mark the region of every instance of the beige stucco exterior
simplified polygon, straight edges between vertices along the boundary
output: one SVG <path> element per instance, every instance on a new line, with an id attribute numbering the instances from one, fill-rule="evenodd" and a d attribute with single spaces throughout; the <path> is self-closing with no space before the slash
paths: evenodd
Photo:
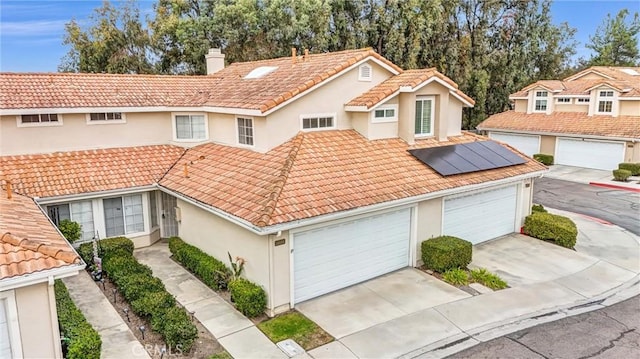
<path id="1" fill-rule="evenodd" d="M 544 154 L 553 155 L 555 154 L 556 136 L 553 136 L 544 135 L 540 136 L 540 153 Z"/>
<path id="2" fill-rule="evenodd" d="M 629 100 L 625 100 L 623 101 L 619 101 L 620 106 L 619 107 L 619 114 L 622 116 L 640 116 L 640 100 L 635 100 L 631 101 Z"/>
<path id="3" fill-rule="evenodd" d="M 62 356 L 56 310 L 54 288 L 46 282 L 14 289 L 17 310 L 23 354 L 24 358 L 61 358 Z"/>
<path id="4" fill-rule="evenodd" d="M 518 99 L 514 100 L 514 110 L 515 112 L 519 112 L 526 113 L 527 111 L 527 107 L 528 101 L 523 99 Z"/>

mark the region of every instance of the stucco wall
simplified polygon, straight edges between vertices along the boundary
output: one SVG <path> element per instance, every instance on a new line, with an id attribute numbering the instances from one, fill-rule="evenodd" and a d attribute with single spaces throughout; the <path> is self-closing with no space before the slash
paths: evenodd
<path id="1" fill-rule="evenodd" d="M 620 101 L 619 103 L 620 105 L 619 110 L 619 115 L 632 116 L 640 116 L 640 101 L 630 101 L 624 100 L 626 101 Z"/>
<path id="2" fill-rule="evenodd" d="M 587 113 L 589 108 L 588 104 L 575 104 L 576 99 L 573 99 L 574 103 L 570 104 L 555 104 L 555 111 L 562 112 L 578 112 Z"/>
<path id="3" fill-rule="evenodd" d="M 55 304 L 55 297 L 52 288 L 46 282 L 25 287 L 19 288 L 15 290 L 15 296 L 19 321 L 22 346 L 24 358 L 61 358 L 61 352 L 58 352 L 59 334 Z M 50 295 L 52 295 L 54 300 L 52 304 L 50 300 Z"/>
<path id="4" fill-rule="evenodd" d="M 541 135 L 540 138 L 540 153 L 552 155 L 555 155 L 556 136 Z"/>
<path id="5" fill-rule="evenodd" d="M 249 148 L 259 152 L 266 152 L 269 148 L 270 142 L 269 138 L 270 134 L 266 128 L 266 117 L 258 117 L 238 115 L 234 115 L 215 113 L 208 113 L 209 133 L 209 137 L 212 142 L 218 143 L 224 145 Z M 238 140 L 237 117 L 249 118 L 253 119 L 254 139 L 254 146 L 248 146 L 239 144 Z"/>
<path id="6" fill-rule="evenodd" d="M 420 202 L 419 202 L 417 207 L 416 242 L 416 248 L 414 248 L 416 255 L 417 262 L 416 265 L 422 265 L 423 263 L 421 259 L 421 243 L 428 239 L 442 235 L 443 203 L 443 197 Z"/>
<path id="7" fill-rule="evenodd" d="M 521 99 L 516 99 L 518 100 L 514 100 L 514 110 L 515 112 L 519 112 L 526 113 L 527 111 L 527 104 L 528 104 L 527 100 Z"/>
<path id="8" fill-rule="evenodd" d="M 626 143 L 625 156 L 625 162 L 631 162 L 640 163 L 640 142 L 628 142 Z"/>

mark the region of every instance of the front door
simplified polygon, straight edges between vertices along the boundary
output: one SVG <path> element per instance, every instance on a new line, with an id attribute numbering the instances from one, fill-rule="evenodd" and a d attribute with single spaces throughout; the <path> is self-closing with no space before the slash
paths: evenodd
<path id="1" fill-rule="evenodd" d="M 104 199 L 103 201 L 105 220 L 106 232 L 106 236 L 109 237 L 124 235 L 124 219 L 122 207 L 122 197 L 114 198 Z"/>
<path id="2" fill-rule="evenodd" d="M 162 231 L 161 233 L 163 238 L 167 238 L 175 236 L 178 236 L 178 223 L 176 219 L 176 211 L 177 201 L 176 197 L 166 193 L 162 192 L 161 198 L 162 200 L 162 213 L 161 217 Z"/>

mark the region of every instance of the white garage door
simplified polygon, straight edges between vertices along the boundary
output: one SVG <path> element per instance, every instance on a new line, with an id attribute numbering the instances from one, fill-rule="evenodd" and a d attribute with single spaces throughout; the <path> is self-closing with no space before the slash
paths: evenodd
<path id="1" fill-rule="evenodd" d="M 461 238 L 475 244 L 514 232 L 515 226 L 517 199 L 517 186 L 512 186 L 445 199 L 444 208 L 443 235 L 449 235 Z"/>
<path id="2" fill-rule="evenodd" d="M 524 135 L 512 134 L 495 132 L 491 132 L 488 136 L 492 139 L 504 142 L 510 145 L 524 153 L 529 156 L 533 156 L 533 154 L 539 153 L 540 143 L 540 136 Z"/>
<path id="3" fill-rule="evenodd" d="M 565 165 L 605 170 L 612 170 L 618 168 L 618 164 L 624 161 L 624 154 L 625 146 L 624 142 L 608 142 L 575 138 L 558 138 L 555 159 L 555 163 Z"/>
<path id="4" fill-rule="evenodd" d="M 409 265 L 410 227 L 411 209 L 403 209 L 336 224 L 294 234 L 294 250 L 293 254 L 294 270 L 294 302 L 297 303 L 373 278 Z"/>
<path id="5" fill-rule="evenodd" d="M 8 327 L 7 318 L 5 307 L 5 299 L 0 299 L 0 359 L 10 358 L 12 357 Z"/>

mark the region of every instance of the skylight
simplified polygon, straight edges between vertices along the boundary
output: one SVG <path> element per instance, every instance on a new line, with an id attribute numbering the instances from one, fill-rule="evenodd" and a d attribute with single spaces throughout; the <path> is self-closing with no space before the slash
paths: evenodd
<path id="1" fill-rule="evenodd" d="M 636 76 L 640 75 L 635 69 L 630 69 L 626 68 L 628 69 L 621 69 L 621 71 L 626 73 L 627 74 L 634 76 Z"/>
<path id="2" fill-rule="evenodd" d="M 248 74 L 243 78 L 248 79 L 252 79 L 264 77 L 266 75 L 278 69 L 278 67 L 272 66 L 262 66 L 254 69 Z"/>

